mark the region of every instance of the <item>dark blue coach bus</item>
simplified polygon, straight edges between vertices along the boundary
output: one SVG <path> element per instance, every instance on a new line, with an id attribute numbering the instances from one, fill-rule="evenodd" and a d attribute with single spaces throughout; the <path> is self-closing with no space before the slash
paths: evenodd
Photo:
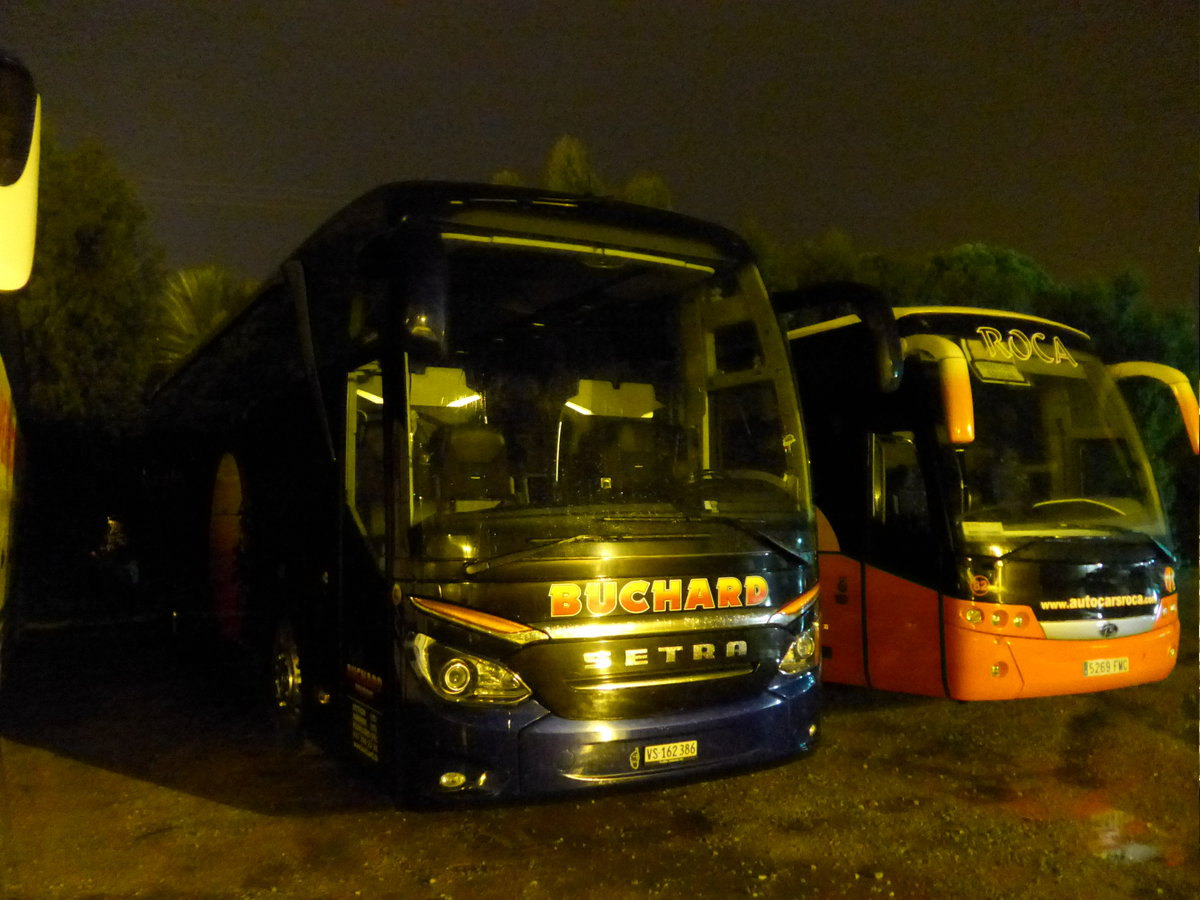
<path id="1" fill-rule="evenodd" d="M 345 207 L 305 242 L 250 302 L 154 394 L 151 432 L 159 460 L 150 472 L 157 578 L 170 595 L 210 614 L 227 640 L 270 649 L 269 688 L 281 716 L 373 769 L 402 800 L 529 797 L 696 776 L 786 758 L 810 748 L 818 729 L 819 649 L 816 557 L 804 438 L 787 348 L 749 249 L 728 230 L 681 215 L 610 201 L 495 186 L 417 182 L 382 186 Z"/>

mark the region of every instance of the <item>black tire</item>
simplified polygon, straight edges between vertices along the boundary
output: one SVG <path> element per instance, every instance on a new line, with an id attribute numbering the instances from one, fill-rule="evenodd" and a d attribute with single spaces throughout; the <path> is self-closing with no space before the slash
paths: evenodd
<path id="1" fill-rule="evenodd" d="M 221 456 L 213 473 L 208 530 L 208 579 L 210 606 L 220 637 L 229 643 L 249 646 L 252 639 L 249 600 L 250 595 L 248 563 L 249 545 L 249 503 L 246 493 L 243 466 L 235 454 L 228 452 Z"/>
<path id="2" fill-rule="evenodd" d="M 9 623 L 0 613 L 0 709 L 2 709 L 6 694 L 5 690 L 9 677 L 11 646 L 12 642 L 9 635 Z"/>
<path id="3" fill-rule="evenodd" d="M 294 625 L 288 617 L 278 617 L 272 630 L 269 659 L 269 696 L 274 724 L 282 737 L 299 739 L 303 736 L 306 720 L 306 705 L 301 648 Z"/>
<path id="4" fill-rule="evenodd" d="M 11 616 L 7 617 L 0 611 L 0 725 L 5 722 L 17 703 L 16 692 L 20 688 L 13 682 L 16 671 L 16 659 L 21 636 L 18 624 Z M 10 606 L 12 601 L 10 596 Z"/>

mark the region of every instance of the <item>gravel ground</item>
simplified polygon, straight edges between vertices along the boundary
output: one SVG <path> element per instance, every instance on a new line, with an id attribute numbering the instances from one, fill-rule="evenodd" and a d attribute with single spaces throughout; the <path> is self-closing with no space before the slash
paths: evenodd
<path id="1" fill-rule="evenodd" d="M 1200 811 L 1198 807 L 1196 594 L 1194 580 L 1186 588 L 1185 645 L 1176 671 L 1163 683 L 1101 694 L 975 705 L 829 687 L 823 742 L 813 754 L 777 767 L 658 791 L 600 795 L 588 800 L 426 813 L 395 810 L 378 792 L 312 746 L 284 746 L 268 730 L 253 692 L 233 669 L 199 663 L 166 640 L 153 625 L 35 632 L 18 661 L 0 732 L 0 897 L 185 897 L 610 898 L 614 897 L 1189 898 L 1200 896 Z"/>

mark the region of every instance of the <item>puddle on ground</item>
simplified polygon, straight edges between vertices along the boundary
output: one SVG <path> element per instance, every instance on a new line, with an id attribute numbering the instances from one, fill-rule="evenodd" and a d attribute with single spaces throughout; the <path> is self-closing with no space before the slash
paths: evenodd
<path id="1" fill-rule="evenodd" d="M 1101 790 L 1076 791 L 1069 788 L 1065 790 L 1039 789 L 1037 796 L 1026 795 L 1004 802 L 1001 806 L 1023 819 L 1050 824 L 1060 823 L 1078 830 L 1087 849 L 1094 856 L 1117 863 L 1129 864 L 1159 861 L 1169 866 L 1177 866 L 1184 862 L 1184 853 L 1181 841 L 1127 812 L 1114 807 Z"/>

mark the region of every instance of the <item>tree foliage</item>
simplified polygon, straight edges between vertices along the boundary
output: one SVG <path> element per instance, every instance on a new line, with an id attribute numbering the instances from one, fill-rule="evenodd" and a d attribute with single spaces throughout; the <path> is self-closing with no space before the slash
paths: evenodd
<path id="1" fill-rule="evenodd" d="M 74 421 L 110 432 L 133 428 L 140 412 L 142 391 L 153 360 L 153 337 L 158 321 L 163 253 L 151 240 L 145 211 L 133 188 L 99 144 L 85 143 L 73 149 L 61 149 L 52 138 L 43 138 L 36 263 L 28 286 L 16 296 L 16 311 L 21 334 L 26 392 L 23 417 L 52 424 Z"/>
<path id="2" fill-rule="evenodd" d="M 551 190 L 590 196 L 603 195 L 605 191 L 599 173 L 591 163 L 588 151 L 582 140 L 570 135 L 563 135 L 551 149 L 546 162 L 542 182 L 543 186 Z"/>
<path id="3" fill-rule="evenodd" d="M 163 369 L 171 369 L 178 365 L 206 338 L 212 334 L 243 306 L 256 288 L 256 282 L 238 276 L 220 266 L 212 264 L 176 271 L 166 280 L 161 296 L 161 322 L 157 337 L 155 363 Z"/>
<path id="4" fill-rule="evenodd" d="M 673 205 L 672 194 L 665 180 L 659 174 L 647 171 L 639 171 L 623 184 L 617 195 L 620 199 L 633 203 L 661 209 L 671 209 Z"/>
<path id="5" fill-rule="evenodd" d="M 539 186 L 549 190 L 588 196 L 613 196 L 625 201 L 663 209 L 671 209 L 673 200 L 670 189 L 660 174 L 643 170 L 636 172 L 616 189 L 609 189 L 596 166 L 592 162 L 588 149 L 582 140 L 572 135 L 563 135 L 557 140 L 548 153 Z M 513 169 L 503 169 L 494 173 L 491 180 L 493 184 L 521 186 L 527 182 Z"/>

